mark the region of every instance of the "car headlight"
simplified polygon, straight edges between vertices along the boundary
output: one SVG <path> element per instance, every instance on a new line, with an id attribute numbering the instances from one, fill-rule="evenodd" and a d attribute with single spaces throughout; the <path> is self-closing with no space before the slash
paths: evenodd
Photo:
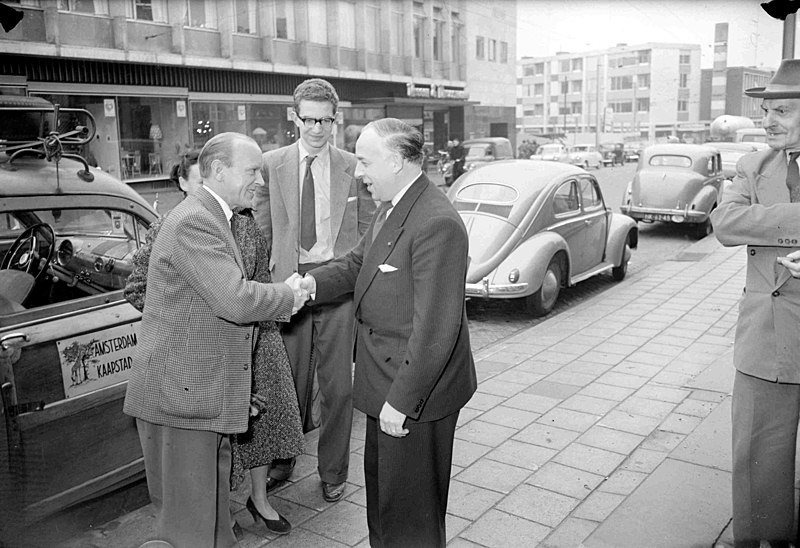
<path id="1" fill-rule="evenodd" d="M 468 171 L 474 168 L 475 166 L 475 164 L 474 163 L 470 163 L 465 166 L 465 171 Z"/>
<path id="2" fill-rule="evenodd" d="M 509 274 L 508 279 L 510 283 L 515 283 L 519 280 L 520 274 L 519 270 L 515 268 L 511 270 Z"/>

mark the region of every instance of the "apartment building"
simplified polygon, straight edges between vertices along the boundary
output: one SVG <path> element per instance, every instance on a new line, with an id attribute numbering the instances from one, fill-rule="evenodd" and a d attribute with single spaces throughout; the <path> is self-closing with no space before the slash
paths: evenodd
<path id="1" fill-rule="evenodd" d="M 517 127 L 520 139 L 538 136 L 558 136 L 573 135 L 572 140 L 609 140 L 638 139 L 654 141 L 692 128 L 699 121 L 700 91 L 700 46 L 693 44 L 645 43 L 634 45 L 621 44 L 609 49 L 578 53 L 563 52 L 547 57 L 523 58 L 519 64 L 518 83 Z"/>
<path id="2" fill-rule="evenodd" d="M 177 156 L 223 130 L 251 134 L 265 150 L 291 143 L 297 136 L 289 115 L 293 88 L 305 78 L 322 77 L 332 82 L 341 96 L 340 115 L 335 136 L 337 146 L 353 147 L 353 137 L 366 122 L 389 115 L 403 119 L 422 130 L 431 149 L 444 148 L 448 137 L 515 133 L 515 2 L 494 3 L 469 0 L 3 0 L 23 13 L 22 21 L 10 32 L 0 32 L 0 93 L 42 96 L 63 106 L 85 108 L 95 116 L 98 134 L 85 154 L 100 168 L 143 189 L 157 189 Z M 476 53 L 477 34 L 485 39 L 483 58 Z M 495 82 L 495 93 L 488 93 L 485 82 Z"/>

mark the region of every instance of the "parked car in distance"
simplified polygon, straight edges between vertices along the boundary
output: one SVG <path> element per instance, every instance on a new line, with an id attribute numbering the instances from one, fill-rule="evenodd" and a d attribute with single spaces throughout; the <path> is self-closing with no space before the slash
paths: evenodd
<path id="1" fill-rule="evenodd" d="M 467 298 L 509 299 L 524 298 L 526 309 L 534 316 L 547 315 L 555 305 L 561 288 L 609 271 L 616 281 L 625 278 L 632 248 L 638 247 L 637 225 L 629 217 L 614 213 L 606 205 L 596 178 L 579 167 L 563 163 L 525 160 L 511 160 L 489 164 L 465 174 L 449 190 L 448 197 L 460 213 L 468 230 L 470 259 L 466 282 Z"/>
<path id="2" fill-rule="evenodd" d="M 596 169 L 600 169 L 604 163 L 602 155 L 599 153 L 594 145 L 586 144 L 572 145 L 568 150 L 569 156 L 569 163 L 588 169 L 589 167 L 593 167 Z"/>
<path id="3" fill-rule="evenodd" d="M 565 145 L 558 143 L 547 143 L 549 144 L 540 145 L 535 154 L 530 158 L 532 159 L 549 161 L 568 162 L 569 160 L 569 155 Z"/>
<path id="4" fill-rule="evenodd" d="M 488 138 L 471 139 L 463 142 L 465 156 L 464 165 L 464 171 L 466 172 L 490 162 L 510 159 L 514 158 L 513 148 L 510 142 L 507 138 L 497 137 L 486 137 Z"/>
<path id="5" fill-rule="evenodd" d="M 710 212 L 717 206 L 724 178 L 720 153 L 713 146 L 690 144 L 658 144 L 645 149 L 633 179 L 629 184 L 620 207 L 621 212 L 638 221 L 648 222 L 661 221 L 690 227 L 694 235 L 698 239 L 710 234 L 712 228 L 709 219 Z"/>
<path id="6" fill-rule="evenodd" d="M 735 140 L 737 142 L 758 143 L 761 149 L 768 148 L 767 142 L 766 131 L 764 128 L 744 128 L 736 131 Z"/>
<path id="7" fill-rule="evenodd" d="M 741 142 L 737 143 L 723 142 L 710 142 L 706 145 L 716 148 L 719 152 L 721 157 L 721 163 L 723 175 L 726 179 L 733 179 L 736 173 L 736 165 L 738 161 L 743 155 L 761 150 L 756 142 Z"/>
<path id="8" fill-rule="evenodd" d="M 600 145 L 600 151 L 603 157 L 603 162 L 604 166 L 608 167 L 616 165 L 624 165 L 624 143 L 604 143 Z"/>
<path id="9" fill-rule="evenodd" d="M 624 151 L 623 153 L 625 162 L 634 162 L 638 161 L 642 152 L 645 147 L 645 145 L 639 142 L 629 142 L 624 144 Z"/>
<path id="10" fill-rule="evenodd" d="M 90 142 L 95 134 L 93 116 L 86 110 L 61 108 L 56 121 L 53 104 L 32 97 L 0 96 L 0 316 L 0 374 L 3 418 L 0 422 L 0 506 L 0 533 L 5 534 L 17 527 L 140 479 L 145 469 L 134 419 L 123 414 L 122 405 L 142 315 L 124 300 L 122 290 L 132 269 L 131 260 L 158 214 L 133 190 L 100 169 L 92 168 L 74 152 Z M 59 128 L 60 133 L 41 134 L 39 127 Z"/>

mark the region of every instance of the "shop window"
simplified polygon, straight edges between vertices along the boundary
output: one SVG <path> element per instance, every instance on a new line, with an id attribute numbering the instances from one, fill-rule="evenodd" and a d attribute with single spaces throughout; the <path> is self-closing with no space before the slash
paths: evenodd
<path id="1" fill-rule="evenodd" d="M 285 146 L 295 141 L 295 125 L 285 117 L 289 104 L 225 103 L 205 103 L 193 102 L 191 106 L 192 118 L 192 147 L 201 148 L 213 136 L 219 133 L 231 131 L 248 135 L 254 138 L 264 152 Z"/>

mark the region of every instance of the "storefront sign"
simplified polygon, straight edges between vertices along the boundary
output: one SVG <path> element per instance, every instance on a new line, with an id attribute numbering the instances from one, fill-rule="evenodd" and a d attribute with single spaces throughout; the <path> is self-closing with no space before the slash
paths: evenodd
<path id="1" fill-rule="evenodd" d="M 455 99 L 460 100 L 469 100 L 469 94 L 464 90 L 457 90 L 447 89 L 442 85 L 432 85 L 429 87 L 419 87 L 412 83 L 407 83 L 407 97 L 424 98 Z"/>
<path id="2" fill-rule="evenodd" d="M 62 379 L 66 397 L 74 397 L 125 381 L 129 378 L 134 352 L 137 346 L 140 321 L 76 337 L 56 341 L 62 369 Z"/>
<path id="3" fill-rule="evenodd" d="M 187 101 L 180 100 L 176 101 L 176 116 L 179 118 L 186 118 L 187 113 L 186 102 Z"/>
<path id="4" fill-rule="evenodd" d="M 116 105 L 114 99 L 104 99 L 104 113 L 105 117 L 116 117 Z"/>
<path id="5" fill-rule="evenodd" d="M 238 120 L 241 121 L 246 121 L 246 106 L 244 105 L 237 105 L 237 110 Z"/>

